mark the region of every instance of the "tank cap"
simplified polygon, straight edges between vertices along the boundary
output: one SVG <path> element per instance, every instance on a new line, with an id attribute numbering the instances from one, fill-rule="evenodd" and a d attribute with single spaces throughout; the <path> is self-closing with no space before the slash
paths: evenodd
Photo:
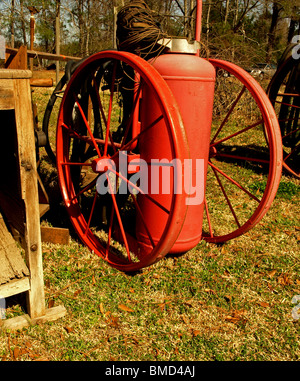
<path id="1" fill-rule="evenodd" d="M 174 52 L 187 53 L 196 54 L 198 49 L 200 49 L 200 44 L 199 42 L 194 40 L 195 41 L 189 42 L 187 39 L 183 38 L 173 38 L 167 39 L 169 38 L 159 39 L 158 43 L 164 46 L 170 50 L 168 51 Z"/>

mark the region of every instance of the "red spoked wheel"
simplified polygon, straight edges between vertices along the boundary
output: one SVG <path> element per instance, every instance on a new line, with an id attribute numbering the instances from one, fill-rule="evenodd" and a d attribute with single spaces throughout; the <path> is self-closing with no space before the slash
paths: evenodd
<path id="1" fill-rule="evenodd" d="M 152 195 L 142 187 L 138 172 L 144 162 L 151 169 L 148 146 L 154 142 L 154 151 L 159 139 L 164 139 L 163 146 L 169 160 L 175 159 L 184 160 L 188 158 L 188 147 L 184 129 L 178 108 L 173 96 L 165 82 L 155 69 L 141 58 L 128 52 L 105 51 L 89 57 L 73 74 L 63 97 L 58 119 L 56 148 L 58 176 L 63 199 L 73 225 L 78 235 L 85 245 L 112 266 L 123 271 L 136 271 L 157 261 L 169 252 L 179 234 L 186 212 L 185 195 L 174 192 L 176 179 L 183 180 L 176 167 L 171 173 L 171 191 L 166 200 L 160 194 Z M 153 94 L 153 105 L 143 104 L 143 93 Z M 142 117 L 144 107 L 155 107 L 156 114 L 147 113 Z M 150 212 L 157 210 L 157 221 L 155 221 L 155 211 L 151 225 L 148 219 L 150 205 Z M 160 223 L 159 236 L 152 230 Z"/>
<path id="2" fill-rule="evenodd" d="M 300 179 L 300 59 L 298 53 L 296 58 L 292 56 L 293 49 L 293 45 L 287 48 L 285 53 L 286 57 L 279 66 L 268 87 L 267 92 L 277 115 L 282 135 L 283 153 L 283 166 L 287 172 Z"/>
<path id="3" fill-rule="evenodd" d="M 221 243 L 239 236 L 245 233 L 260 221 L 270 207 L 278 188 L 281 176 L 282 164 L 282 147 L 280 130 L 275 112 L 266 94 L 260 86 L 246 71 L 231 63 L 221 60 L 211 59 L 210 61 L 216 69 L 216 81 L 214 107 L 207 178 L 205 203 L 206 217 L 203 222 L 203 239 L 216 243 Z"/>

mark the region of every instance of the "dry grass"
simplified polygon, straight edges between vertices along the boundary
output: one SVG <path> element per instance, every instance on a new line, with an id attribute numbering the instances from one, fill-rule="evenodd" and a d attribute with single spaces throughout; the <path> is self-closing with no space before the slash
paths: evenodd
<path id="1" fill-rule="evenodd" d="M 291 314 L 293 296 L 300 295 L 299 252 L 300 227 L 296 210 L 300 193 L 289 201 L 278 197 L 261 224 L 246 234 L 221 246 L 200 242 L 196 248 L 180 257 L 167 257 L 156 264 L 131 277 L 113 269 L 73 239 L 69 248 L 43 244 L 46 301 L 49 306 L 63 304 L 68 310 L 66 317 L 55 322 L 27 328 L 17 332 L 1 332 L 0 353 L 3 360 L 33 360 L 37 359 L 62 360 L 244 360 L 264 361 L 300 360 L 299 335 L 299 321 L 293 321 Z M 22 303 L 14 301 L 7 311 L 8 317 L 22 312 Z M 283 178 L 299 185 L 299 181 Z"/>

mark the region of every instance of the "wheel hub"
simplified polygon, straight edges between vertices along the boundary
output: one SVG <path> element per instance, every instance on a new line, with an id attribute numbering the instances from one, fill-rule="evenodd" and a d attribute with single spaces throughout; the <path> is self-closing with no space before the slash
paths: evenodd
<path id="1" fill-rule="evenodd" d="M 209 152 L 209 158 L 211 158 L 217 156 L 217 150 L 215 146 L 211 146 Z"/>
<path id="2" fill-rule="evenodd" d="M 104 156 L 103 157 L 94 159 L 92 162 L 92 170 L 96 173 L 102 174 L 108 171 L 109 170 L 116 169 L 116 165 L 114 161 L 111 158 Z"/>

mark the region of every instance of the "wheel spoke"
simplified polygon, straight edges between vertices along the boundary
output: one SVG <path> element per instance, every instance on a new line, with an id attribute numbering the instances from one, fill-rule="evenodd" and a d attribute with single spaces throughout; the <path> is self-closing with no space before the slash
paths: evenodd
<path id="1" fill-rule="evenodd" d="M 208 224 L 209 228 L 210 237 L 212 238 L 214 236 L 212 228 L 211 220 L 208 208 L 207 200 L 205 196 L 204 202 L 205 208 L 207 219 Z"/>
<path id="2" fill-rule="evenodd" d="M 300 97 L 300 94 L 295 93 L 297 94 L 289 93 L 278 93 L 277 96 L 281 96 L 281 97 L 285 96 L 296 97 Z"/>
<path id="3" fill-rule="evenodd" d="M 287 103 L 286 103 L 282 101 L 275 100 L 275 104 L 276 103 L 290 107 L 297 109 L 300 109 L 300 106 L 294 105 Z"/>
<path id="4" fill-rule="evenodd" d="M 269 164 L 270 162 L 269 160 L 265 160 L 256 158 L 248 157 L 238 156 L 240 155 L 234 155 L 226 154 L 218 152 L 217 155 L 217 157 L 231 158 L 239 160 L 262 163 L 263 164 Z"/>
<path id="5" fill-rule="evenodd" d="M 80 113 L 82 117 L 86 127 L 88 131 L 90 136 L 93 143 L 94 148 L 95 148 L 97 153 L 100 158 L 101 156 L 101 154 L 98 145 L 96 144 L 95 137 L 94 137 L 92 132 L 88 121 L 81 106 L 77 95 L 74 92 L 74 95 L 75 101 L 79 109 Z"/>
<path id="6" fill-rule="evenodd" d="M 95 178 L 95 179 L 81 190 L 73 197 L 70 200 L 71 202 L 75 200 L 76 198 L 77 200 L 79 196 L 88 191 L 92 189 L 96 184 L 97 178 Z"/>
<path id="7" fill-rule="evenodd" d="M 259 203 L 262 201 L 257 198 L 257 197 L 247 190 L 241 185 L 234 180 L 229 176 L 224 173 L 223 171 L 216 167 L 213 163 L 209 161 L 208 164 L 223 176 L 228 180 L 235 185 L 240 189 L 242 190 L 247 194 L 253 199 Z"/>
<path id="8" fill-rule="evenodd" d="M 107 129 L 107 127 L 108 123 L 105 115 L 102 103 L 99 92 L 99 88 L 96 82 L 96 80 L 94 80 L 94 86 L 97 97 L 97 99 L 101 115 L 103 119 L 103 121 Z M 114 142 L 113 141 L 110 131 L 109 132 L 109 137 L 110 141 L 109 143 L 106 139 L 105 142 L 103 139 L 103 143 L 107 142 L 106 144 L 113 147 L 113 149 L 115 153 L 117 152 L 117 148 Z"/>
<path id="9" fill-rule="evenodd" d="M 278 119 L 278 122 L 287 122 L 294 121 L 298 121 L 298 118 L 288 118 L 286 119 Z"/>
<path id="10" fill-rule="evenodd" d="M 89 144 L 90 146 L 94 147 L 93 141 L 88 136 L 84 136 L 80 135 L 70 127 L 68 126 L 64 123 L 62 123 L 62 127 L 67 130 L 68 130 L 69 134 L 71 138 L 77 138 L 77 139 Z"/>
<path id="11" fill-rule="evenodd" d="M 114 203 L 112 206 L 110 218 L 109 228 L 108 232 L 108 236 L 106 248 L 105 253 L 105 258 L 107 261 L 109 252 L 111 238 L 112 236 L 112 230 L 114 215 L 115 208 L 114 207 Z"/>
<path id="12" fill-rule="evenodd" d="M 223 185 L 221 181 L 215 168 L 213 166 L 212 168 L 214 173 L 220 187 L 228 205 L 233 216 L 238 227 L 239 229 L 241 226 L 235 213 L 231 203 L 227 195 Z"/>
<path id="13" fill-rule="evenodd" d="M 62 162 L 61 165 L 66 166 L 90 166 L 93 164 L 89 163 L 81 162 L 82 163 L 78 162 Z"/>
<path id="14" fill-rule="evenodd" d="M 115 195 L 112 187 L 111 182 L 107 173 L 106 172 L 106 176 L 110 190 L 110 192 L 112 199 L 115 211 L 118 221 L 122 236 L 126 250 L 128 258 L 128 259 L 131 263 L 131 260 L 129 248 L 127 240 L 126 235 L 122 221 L 120 213 L 118 207 Z"/>
<path id="15" fill-rule="evenodd" d="M 294 130 L 293 130 L 287 134 L 282 136 L 282 140 L 283 139 L 299 131 L 300 131 L 300 127 L 298 128 Z"/>
<path id="16" fill-rule="evenodd" d="M 150 125 L 145 128 L 137 135 L 124 145 L 120 148 L 125 151 L 137 140 L 140 139 L 141 136 L 148 131 L 163 119 L 163 115 L 161 115 L 154 120 Z"/>
<path id="17" fill-rule="evenodd" d="M 107 154 L 108 142 L 108 140 L 110 136 L 110 127 L 112 111 L 113 101 L 114 94 L 115 80 L 116 76 L 117 62 L 114 63 L 112 78 L 111 88 L 110 93 L 110 97 L 108 114 L 106 126 L 106 133 L 104 151 L 104 156 L 108 155 Z"/>
<path id="18" fill-rule="evenodd" d="M 285 161 L 294 153 L 300 148 L 300 143 L 298 143 L 287 156 L 284 157 L 284 161 Z"/>
<path id="19" fill-rule="evenodd" d="M 246 127 L 243 129 L 224 138 L 216 142 L 213 142 L 211 145 L 211 147 L 215 146 L 241 134 L 249 130 L 258 126 L 259 125 L 264 123 L 263 120 L 260 120 L 255 123 L 250 125 L 251 126 Z"/>
<path id="20" fill-rule="evenodd" d="M 145 193 L 142 189 L 135 184 L 133 183 L 118 172 L 111 168 L 111 169 L 108 170 L 110 171 L 125 181 L 132 187 L 148 199 L 165 212 L 165 213 L 170 214 L 170 210 L 167 209 L 153 198 L 149 195 Z"/>
<path id="21" fill-rule="evenodd" d="M 153 248 L 155 247 L 154 241 L 151 234 L 146 222 L 139 205 L 134 194 L 130 195 L 132 196 L 135 206 L 139 214 L 142 221 L 144 227 L 147 233 L 149 239 Z"/>
<path id="22" fill-rule="evenodd" d="M 138 104 L 141 90 L 141 84 L 140 82 L 137 90 L 135 90 L 134 96 L 134 100 L 133 104 L 132 111 L 128 120 L 126 123 L 126 128 L 124 134 L 124 136 L 122 141 L 122 145 L 123 147 L 125 143 L 129 132 L 129 130 L 136 112 L 138 112 L 138 110 L 136 108 Z"/>
<path id="23" fill-rule="evenodd" d="M 215 134 L 211 142 L 211 144 L 214 143 L 215 140 L 223 128 L 224 126 L 227 122 L 234 109 L 241 98 L 246 89 L 246 87 L 244 86 L 241 91 L 238 95 L 236 99 L 233 103 L 231 107 L 223 121 Z"/>
<path id="24" fill-rule="evenodd" d="M 92 217 L 94 213 L 96 201 L 97 199 L 97 192 L 96 192 L 94 197 L 92 206 L 89 217 L 85 233 L 86 236 L 88 231 L 89 230 Z"/>

